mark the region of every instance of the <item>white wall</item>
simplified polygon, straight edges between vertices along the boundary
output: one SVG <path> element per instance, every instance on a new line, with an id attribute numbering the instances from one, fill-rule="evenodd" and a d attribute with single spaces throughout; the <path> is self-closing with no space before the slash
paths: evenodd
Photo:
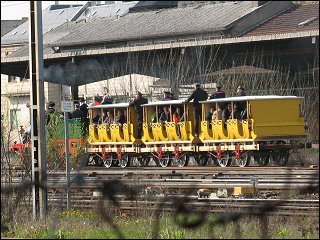
<path id="1" fill-rule="evenodd" d="M 101 81 L 89 84 L 84 85 L 79 87 L 79 97 L 91 97 L 98 94 L 98 95 L 102 96 L 106 94 L 109 94 L 113 96 L 129 96 L 127 97 L 134 96 L 139 90 L 143 94 L 151 94 L 151 89 L 150 87 L 157 78 L 136 74 L 131 74 L 131 77 L 128 75 Z"/>

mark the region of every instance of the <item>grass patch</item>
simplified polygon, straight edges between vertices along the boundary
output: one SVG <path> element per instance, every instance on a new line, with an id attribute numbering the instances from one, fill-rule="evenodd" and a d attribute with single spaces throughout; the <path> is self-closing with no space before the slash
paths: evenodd
<path id="1" fill-rule="evenodd" d="M 53 213 L 45 221 L 27 221 L 26 218 L 14 224 L 9 224 L 9 231 L 1 232 L 1 237 L 42 239 L 46 238 L 55 239 L 115 239 L 119 238 L 140 239 L 144 238 L 149 239 L 156 237 L 162 239 L 188 239 L 211 238 L 227 239 L 234 238 L 244 238 L 257 239 L 265 237 L 279 239 L 319 239 L 319 218 L 295 217 L 276 217 L 274 216 L 261 218 L 253 217 L 248 217 L 241 218 L 233 222 L 229 220 L 220 222 L 215 214 L 205 218 L 205 221 L 199 222 L 197 217 L 192 216 L 189 220 L 186 216 L 172 217 L 168 216 L 159 218 L 158 228 L 155 228 L 155 220 L 151 217 L 141 217 L 115 216 L 112 223 L 104 222 L 95 212 L 87 211 L 72 210 L 59 213 Z M 159 230 L 155 232 L 157 236 L 153 236 L 154 228 Z M 114 226 L 118 227 L 119 231 L 118 233 Z"/>

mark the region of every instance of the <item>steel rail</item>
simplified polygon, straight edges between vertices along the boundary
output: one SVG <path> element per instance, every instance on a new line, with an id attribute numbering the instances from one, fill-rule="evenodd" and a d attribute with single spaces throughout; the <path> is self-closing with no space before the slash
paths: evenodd
<path id="1" fill-rule="evenodd" d="M 292 215 L 298 215 L 319 216 L 319 200 L 282 199 L 236 199 L 232 198 L 218 199 L 212 199 L 200 200 L 194 197 L 189 197 L 187 202 L 183 203 L 186 208 L 199 211 L 204 211 L 205 213 L 238 212 L 247 212 L 251 214 L 258 214 L 262 213 L 267 214 Z M 101 199 L 98 197 L 89 196 L 84 198 L 79 197 L 77 198 L 73 198 L 71 203 L 75 207 L 80 208 L 93 209 L 97 207 L 99 201 L 103 201 L 103 204 L 107 204 L 109 210 L 132 211 L 138 211 L 151 212 L 158 211 L 173 212 L 175 211 L 176 203 L 173 199 L 178 200 L 179 198 L 175 197 L 170 200 L 163 197 L 161 202 L 157 197 L 154 201 L 147 198 L 145 200 L 141 200 L 143 197 L 133 200 L 127 200 L 119 199 L 119 206 L 113 206 L 110 201 Z M 60 196 L 52 196 L 49 200 L 49 206 L 54 207 L 60 206 L 65 206 L 66 202 L 66 199 Z M 185 198 L 181 198 L 182 201 L 187 199 Z"/>

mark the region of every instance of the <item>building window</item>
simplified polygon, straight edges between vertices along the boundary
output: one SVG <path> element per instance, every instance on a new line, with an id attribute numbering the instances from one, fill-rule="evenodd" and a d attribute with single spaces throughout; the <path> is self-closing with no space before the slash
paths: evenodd
<path id="1" fill-rule="evenodd" d="M 19 124 L 20 120 L 21 110 L 19 109 L 10 109 L 10 125 L 12 130 L 18 129 Z"/>

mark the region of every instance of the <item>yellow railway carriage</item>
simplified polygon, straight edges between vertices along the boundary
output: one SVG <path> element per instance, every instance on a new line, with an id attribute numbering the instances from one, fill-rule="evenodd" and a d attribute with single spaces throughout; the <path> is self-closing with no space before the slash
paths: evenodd
<path id="1" fill-rule="evenodd" d="M 151 158 L 153 158 L 157 165 L 164 167 L 169 166 L 173 159 L 177 161 L 178 166 L 183 166 L 187 165 L 190 156 L 195 152 L 196 144 L 200 142 L 198 138 L 193 136 L 192 131 L 194 127 L 193 103 L 188 103 L 183 100 L 169 100 L 165 101 L 158 101 L 142 105 L 144 114 L 143 131 L 143 135 L 142 140 L 145 144 L 145 148 L 141 148 L 140 150 Z M 161 118 L 165 115 L 165 119 Z"/>
<path id="2" fill-rule="evenodd" d="M 114 104 L 108 104 L 89 107 L 90 122 L 89 129 L 88 146 L 87 151 L 90 155 L 89 162 L 94 161 L 98 165 L 103 165 L 108 168 L 120 163 L 120 166 L 125 167 L 130 163 L 131 154 L 136 153 L 138 144 L 142 142 L 137 139 L 138 132 L 137 123 L 137 115 L 133 106 L 129 106 L 129 103 L 118 103 Z M 122 112 L 124 121 L 121 123 L 117 123 L 117 116 L 119 112 Z M 106 121 L 101 117 L 104 113 L 109 116 L 112 115 L 113 117 L 111 121 Z"/>
<path id="3" fill-rule="evenodd" d="M 167 167 L 173 162 L 180 167 L 187 166 L 190 159 L 193 158 L 199 166 L 205 166 L 210 158 L 217 165 L 223 167 L 229 166 L 234 161 L 239 166 L 243 167 L 249 165 L 252 158 L 260 166 L 266 166 L 271 159 L 277 166 L 283 166 L 287 164 L 291 152 L 304 147 L 304 141 L 306 140 L 305 125 L 303 113 L 303 98 L 294 96 L 245 96 L 243 97 L 234 97 L 201 101 L 202 111 L 200 126 L 200 131 L 198 136 L 193 135 L 194 123 L 194 110 L 193 103 L 182 100 L 173 100 L 152 102 L 142 105 L 143 113 L 143 120 L 140 140 L 138 132 L 137 114 L 134 107 L 126 103 L 109 104 L 89 107 L 90 119 L 88 143 L 87 151 L 90 155 L 89 162 L 101 166 L 109 167 L 114 166 L 128 167 L 135 159 L 142 166 L 146 166 L 152 158 L 157 166 Z M 97 121 L 104 112 L 115 116 L 112 122 Z M 126 120 L 119 124 L 115 119 L 118 112 L 124 113 Z"/>
<path id="4" fill-rule="evenodd" d="M 306 138 L 305 129 L 305 124 L 302 110 L 303 98 L 294 96 L 243 96 L 218 99 L 213 99 L 201 102 L 203 111 L 201 125 L 201 131 L 199 136 L 204 145 L 199 148 L 199 152 L 208 152 L 208 156 L 212 157 L 215 163 L 220 166 L 230 166 L 232 157 L 236 159 L 239 166 L 248 166 L 252 155 L 256 162 L 262 166 L 267 165 L 270 157 L 279 165 L 283 166 L 287 163 L 289 155 L 289 150 L 297 148 L 302 146 L 298 142 Z M 206 115 L 210 110 L 216 113 L 212 119 L 206 119 Z M 219 110 L 220 114 L 216 114 Z"/>

